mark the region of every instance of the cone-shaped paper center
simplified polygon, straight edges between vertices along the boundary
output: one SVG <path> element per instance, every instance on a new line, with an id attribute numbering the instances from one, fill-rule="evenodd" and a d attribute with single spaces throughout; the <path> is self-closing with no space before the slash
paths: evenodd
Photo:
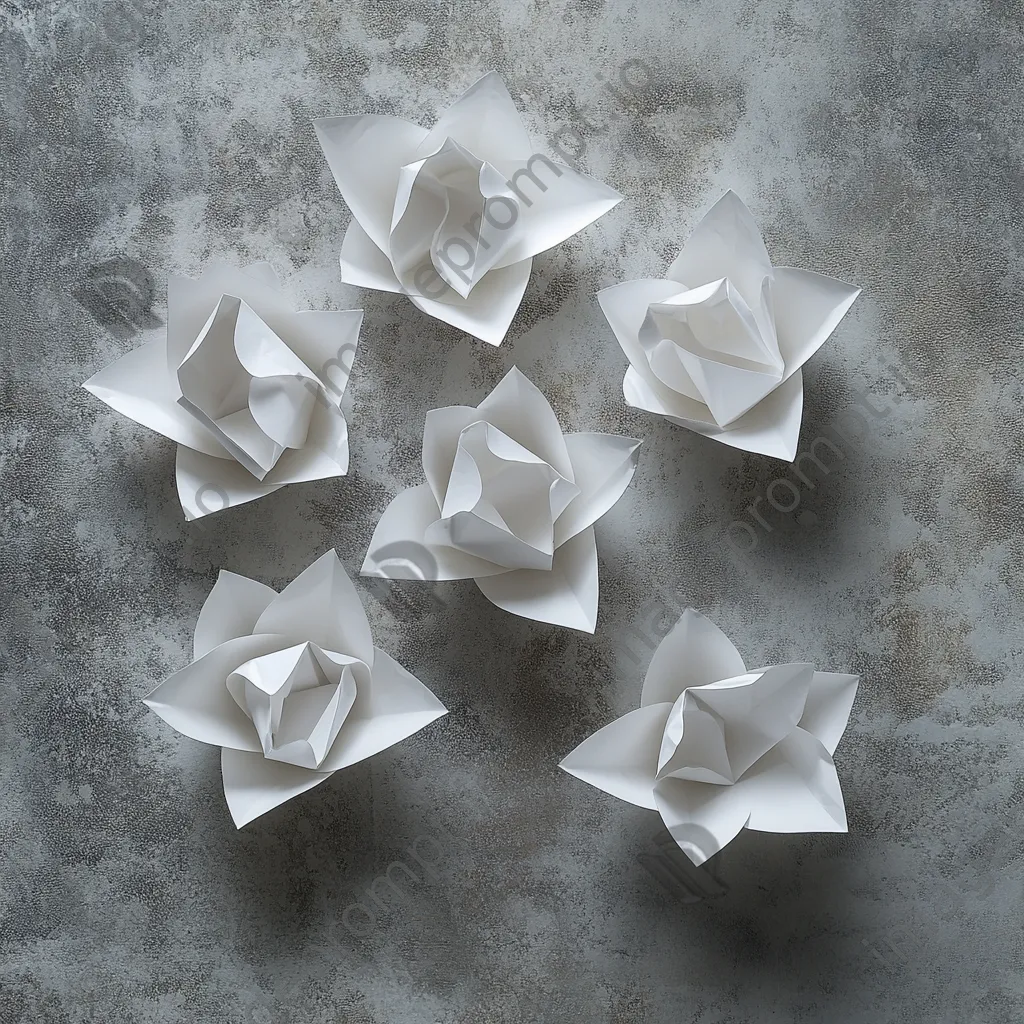
<path id="1" fill-rule="evenodd" d="M 460 436 L 439 522 L 428 528 L 428 539 L 454 547 L 509 568 L 551 569 L 554 548 L 554 522 L 579 492 L 578 488 L 543 460 L 492 425 L 480 420 L 466 427 Z"/>
<path id="2" fill-rule="evenodd" d="M 201 422 L 248 471 L 262 481 L 286 449 L 304 446 L 321 384 L 315 375 L 260 317 L 240 298 L 224 295 L 176 372 L 182 393 L 179 403 Z"/>
<path id="3" fill-rule="evenodd" d="M 681 394 L 706 404 L 717 424 L 725 427 L 747 412 L 779 385 L 785 371 L 775 338 L 764 336 L 753 313 L 736 288 L 725 278 L 681 293 L 665 301 L 650 305 L 639 336 L 652 371 L 664 384 Z"/>
<path id="4" fill-rule="evenodd" d="M 401 168 L 390 240 L 390 255 L 395 272 L 406 291 L 442 301 L 455 300 L 449 289 L 463 299 L 500 260 L 517 238 L 516 224 L 520 209 L 518 199 L 494 166 L 475 157 L 449 137 L 435 153 Z"/>
<path id="5" fill-rule="evenodd" d="M 324 651 L 315 644 L 304 643 L 251 660 L 240 666 L 227 678 L 227 687 L 233 698 L 252 720 L 259 736 L 265 757 L 312 769 L 318 768 L 327 756 L 356 698 L 356 682 L 349 659 Z"/>

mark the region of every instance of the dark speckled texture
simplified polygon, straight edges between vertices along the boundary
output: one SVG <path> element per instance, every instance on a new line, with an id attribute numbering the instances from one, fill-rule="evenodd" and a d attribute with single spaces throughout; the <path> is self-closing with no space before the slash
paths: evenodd
<path id="1" fill-rule="evenodd" d="M 205 1021 L 221 1024 L 768 1024 L 1009 1024 L 1024 1018 L 1022 915 L 1024 508 L 1022 388 L 1024 17 L 1020 0 L 706 0 L 503 0 L 427 2 L 8 0 L 0 5 L 5 91 L 0 131 L 4 201 L 0 331 L 3 339 L 0 756 L 0 1023 L 56 1024 Z M 216 751 L 176 735 L 140 704 L 149 687 L 187 662 L 194 620 L 220 566 L 281 586 L 330 545 L 354 572 L 389 496 L 419 478 L 418 441 L 427 408 L 480 399 L 514 361 L 547 392 L 567 429 L 609 429 L 647 438 L 633 486 L 598 528 L 602 578 L 599 630 L 594 638 L 516 619 L 490 606 L 471 584 L 361 586 L 378 640 L 444 698 L 453 713 L 419 735 L 235 833 L 222 799 Z M 629 196 L 612 214 L 537 262 L 507 345 L 495 351 L 419 314 L 405 299 L 342 286 L 336 259 L 347 217 L 313 137 L 312 116 L 366 109 L 424 121 L 487 68 L 502 72 L 538 141 L 570 129 L 586 142 L 581 164 Z M 852 828 L 848 837 L 742 835 L 713 865 L 725 895 L 695 900 L 716 882 L 644 869 L 657 852 L 658 819 L 558 773 L 556 762 L 590 731 L 635 706 L 650 650 L 629 628 L 657 635 L 686 603 L 710 613 L 753 663 L 795 658 L 864 674 L 850 730 L 838 754 Z M 194 273 L 211 257 L 272 260 L 301 306 L 367 309 L 350 392 L 353 466 L 349 478 L 285 489 L 249 506 L 186 525 L 173 492 L 173 445 L 111 412 L 78 386 L 92 372 L 163 328 L 167 273 Z M 863 285 L 864 297 L 808 370 L 803 447 L 827 437 L 829 470 L 802 484 L 787 466 L 718 445 L 623 407 L 620 386 L 625 363 L 592 295 L 604 283 L 659 273 L 703 211 L 728 186 L 748 199 L 776 261 L 827 270 Z M 764 497 L 780 477 L 799 484 L 800 507 L 780 513 Z"/>

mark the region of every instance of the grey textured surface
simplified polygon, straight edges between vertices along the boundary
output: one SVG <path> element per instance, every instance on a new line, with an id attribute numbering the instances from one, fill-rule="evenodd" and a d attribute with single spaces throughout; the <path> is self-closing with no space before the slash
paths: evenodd
<path id="1" fill-rule="evenodd" d="M 6 89 L 0 133 L 5 207 L 0 324 L 3 337 L 3 676 L 0 685 L 0 1021 L 54 1024 L 197 1021 L 261 1024 L 511 1024 L 515 1022 L 1014 1022 L 1024 1016 L 1022 897 L 1022 384 L 1022 6 L 1017 0 L 606 2 L 587 0 L 385 3 L 9 0 L 1 5 Z M 567 430 L 604 429 L 647 438 L 633 486 L 598 528 L 603 593 L 596 637 L 516 619 L 487 604 L 471 582 L 390 589 L 360 584 L 378 640 L 446 700 L 451 714 L 412 739 L 235 833 L 223 801 L 216 751 L 174 733 L 140 704 L 150 686 L 187 662 L 195 618 L 220 566 L 281 586 L 330 545 L 354 573 L 388 497 L 419 479 L 419 437 L 427 408 L 480 399 L 514 361 L 545 390 Z M 435 113 L 486 69 L 501 71 L 538 141 L 569 125 L 587 140 L 581 164 L 629 198 L 571 242 L 541 257 L 506 345 L 495 351 L 418 313 L 406 299 L 343 287 L 336 261 L 347 216 L 313 136 L 312 116 L 369 109 L 430 123 Z M 796 658 L 863 675 L 850 729 L 837 755 L 852 827 L 848 837 L 740 835 L 713 867 L 725 894 L 697 876 L 672 884 L 650 867 L 659 821 L 558 772 L 556 762 L 590 731 L 635 706 L 649 651 L 627 628 L 653 629 L 687 603 L 713 616 L 754 664 Z M 173 492 L 173 445 L 107 409 L 78 386 L 91 373 L 162 328 L 167 272 L 195 273 L 211 257 L 273 261 L 299 306 L 367 309 L 350 392 L 353 466 L 349 478 L 288 488 L 254 504 L 186 525 Z M 843 455 L 787 515 L 760 501 L 761 527 L 747 510 L 788 467 L 734 451 L 624 407 L 619 386 L 626 363 L 592 295 L 604 283 L 661 273 L 703 210 L 730 185 L 749 201 L 775 260 L 831 272 L 863 285 L 865 295 L 808 369 L 803 445 L 828 436 Z M 632 57 L 650 69 L 641 89 L 603 88 Z M 396 863 L 404 898 L 370 885 Z M 418 869 L 410 844 L 437 867 Z"/>

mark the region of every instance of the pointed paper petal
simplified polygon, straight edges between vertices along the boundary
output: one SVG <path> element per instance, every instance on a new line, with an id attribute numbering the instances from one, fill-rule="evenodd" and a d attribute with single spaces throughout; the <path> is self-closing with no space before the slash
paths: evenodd
<path id="1" fill-rule="evenodd" d="M 510 266 L 488 272 L 465 300 L 436 277 L 439 286 L 444 286 L 444 302 L 418 294 L 410 295 L 412 302 L 422 311 L 491 345 L 500 345 L 521 303 L 532 269 L 532 260 L 525 260 Z"/>
<path id="2" fill-rule="evenodd" d="M 681 425 L 735 448 L 766 455 L 792 462 L 796 457 L 799 441 L 803 403 L 802 373 L 797 371 L 750 411 L 724 430 L 699 423 L 686 422 Z"/>
<path id="3" fill-rule="evenodd" d="M 831 757 L 820 741 L 802 729 L 797 729 L 761 759 L 735 787 L 751 809 L 747 827 L 759 831 L 786 833 L 811 832 L 847 832 L 847 821 L 840 783 Z"/>
<path id="4" fill-rule="evenodd" d="M 799 724 L 801 728 L 815 736 L 824 746 L 830 754 L 834 753 L 848 723 L 859 680 L 858 675 L 821 672 L 815 672 L 803 714 Z"/>
<path id="5" fill-rule="evenodd" d="M 396 117 L 366 114 L 317 118 L 313 123 L 320 144 L 344 200 L 366 233 L 382 252 L 387 252 L 393 210 L 401 166 L 412 161 L 419 146 L 428 135 L 425 129 Z"/>
<path id="6" fill-rule="evenodd" d="M 580 488 L 580 495 L 572 501 L 555 523 L 555 544 L 560 545 L 603 516 L 621 497 L 633 476 L 637 463 L 640 440 L 616 435 L 595 433 L 576 433 L 563 436 L 573 468 L 576 486 Z"/>
<path id="7" fill-rule="evenodd" d="M 353 219 L 344 235 L 340 256 L 341 277 L 343 282 L 356 286 L 391 292 L 400 293 L 404 290 L 395 273 L 389 257 L 376 245 L 357 220 Z"/>
<path id="8" fill-rule="evenodd" d="M 502 609 L 527 618 L 593 633 L 596 627 L 598 600 L 598 563 L 594 530 L 591 525 L 555 550 L 551 570 L 515 570 L 492 576 L 475 578 L 477 585 L 486 598 Z"/>
<path id="9" fill-rule="evenodd" d="M 394 579 L 447 580 L 475 578 L 485 575 L 507 572 L 506 568 L 449 547 L 426 543 L 425 534 L 429 526 L 440 519 L 440 511 L 428 485 L 423 484 L 401 491 L 387 507 L 376 527 L 361 571 L 362 575 Z"/>
<path id="10" fill-rule="evenodd" d="M 738 785 L 725 786 L 673 778 L 659 780 L 654 789 L 656 802 L 664 823 L 672 837 L 692 862 L 698 866 L 727 845 L 745 825 L 749 817 L 749 803 Z"/>
<path id="11" fill-rule="evenodd" d="M 252 634 L 257 620 L 270 602 L 277 594 L 273 588 L 243 576 L 222 569 L 202 608 L 196 624 L 194 636 L 194 659 L 197 660 L 228 640 Z"/>
<path id="12" fill-rule="evenodd" d="M 223 748 L 221 761 L 224 791 L 229 810 L 236 827 L 240 828 L 279 805 L 327 780 L 333 773 L 329 771 L 313 771 L 266 758 L 261 754 Z"/>
<path id="13" fill-rule="evenodd" d="M 558 766 L 566 772 L 611 795 L 648 809 L 657 809 L 653 791 L 658 769 L 658 753 L 667 717 L 672 707 L 668 702 L 638 708 L 599 730 L 576 747 Z"/>
<path id="14" fill-rule="evenodd" d="M 226 679 L 240 664 L 288 646 L 287 637 L 265 634 L 256 636 L 243 636 L 225 642 L 163 682 L 144 698 L 144 702 L 165 721 L 181 733 L 202 742 L 245 750 L 260 750 L 259 738 L 252 723 L 228 693 Z"/>
<path id="15" fill-rule="evenodd" d="M 549 464 L 568 480 L 574 481 L 574 472 L 562 430 L 544 394 L 514 365 L 493 390 L 478 406 L 480 417 L 499 429 Z"/>
<path id="16" fill-rule="evenodd" d="M 342 476 L 348 471 L 347 442 L 338 454 L 339 461 L 316 449 L 286 450 L 272 471 L 260 482 L 236 462 L 226 459 L 215 459 L 184 447 L 179 447 L 176 462 L 176 479 L 179 498 L 187 520 L 193 520 L 218 511 L 246 503 L 271 493 L 288 484 Z"/>
<path id="17" fill-rule="evenodd" d="M 759 229 L 750 211 L 739 197 L 731 189 L 717 201 L 695 228 L 667 273 L 670 278 L 692 288 L 723 278 L 731 281 L 751 309 L 759 308 L 763 278 L 772 275 L 772 266 Z"/>
<path id="18" fill-rule="evenodd" d="M 669 390 L 662 385 L 657 387 L 650 384 L 648 380 L 632 366 L 628 366 L 623 382 L 623 395 L 628 406 L 663 416 L 675 424 L 695 430 L 701 428 L 708 432 L 719 429 L 706 405 Z"/>
<path id="19" fill-rule="evenodd" d="M 178 390 L 167 370 L 165 343 L 159 339 L 130 351 L 94 375 L 82 386 L 118 412 L 182 445 L 222 458 L 229 458 L 226 450 L 194 417 L 177 404 Z"/>
<path id="20" fill-rule="evenodd" d="M 301 573 L 279 594 L 274 597 L 257 621 L 254 631 L 281 634 L 294 638 L 293 643 L 312 642 L 327 650 L 355 658 L 373 666 L 373 644 L 368 620 L 358 595 L 335 550 L 331 548 Z"/>
<path id="21" fill-rule="evenodd" d="M 789 267 L 778 267 L 770 289 L 779 347 L 785 362 L 786 377 L 791 376 L 817 351 L 835 329 L 860 293 L 861 289 L 835 278 L 807 270 Z"/>
<path id="22" fill-rule="evenodd" d="M 704 404 L 671 389 L 653 373 L 639 339 L 640 329 L 644 322 L 650 304 L 662 302 L 679 293 L 679 282 L 653 279 L 639 279 L 601 290 L 597 297 L 604 313 L 630 365 L 624 385 L 624 393 L 627 403 L 632 406 L 672 417 L 678 421 L 706 421 L 714 425 L 710 412 Z"/>
<path id="23" fill-rule="evenodd" d="M 267 261 L 259 261 L 242 268 L 242 272 L 264 287 L 275 291 L 280 289 L 281 285 L 273 266 Z"/>
<path id="24" fill-rule="evenodd" d="M 486 74 L 469 87 L 439 118 L 436 124 L 420 143 L 416 157 L 421 158 L 438 150 L 446 138 L 450 138 L 479 158 L 495 164 L 511 161 L 525 161 L 534 151 L 518 111 L 501 77 L 493 71 Z"/>
<path id="25" fill-rule="evenodd" d="M 536 255 L 559 244 L 580 231 L 612 209 L 624 198 L 619 192 L 596 179 L 551 160 L 538 152 L 526 160 L 501 164 L 501 170 L 507 178 L 507 184 L 519 203 L 519 213 L 508 229 L 515 232 L 511 245 L 495 266 L 502 267 Z"/>
<path id="26" fill-rule="evenodd" d="M 746 672 L 743 659 L 727 636 L 710 620 L 694 609 L 688 607 L 676 624 L 660 643 L 653 656 L 644 681 L 640 706 L 663 702 L 674 703 L 684 689 L 738 676 Z"/>
<path id="27" fill-rule="evenodd" d="M 326 770 L 335 770 L 350 766 L 409 737 L 446 713 L 446 709 L 430 690 L 381 649 L 375 649 L 371 682 L 367 692 L 361 688 L 355 703 L 322 767 Z"/>
<path id="28" fill-rule="evenodd" d="M 443 504 L 454 464 L 460 434 L 469 425 L 480 420 L 482 416 L 476 408 L 467 406 L 454 406 L 429 410 L 425 417 L 422 452 L 422 458 L 425 477 L 439 509 Z"/>
<path id="29" fill-rule="evenodd" d="M 296 312 L 292 316 L 285 342 L 298 358 L 315 373 L 329 394 L 331 401 L 338 402 L 346 389 L 354 361 L 363 317 L 363 309 L 334 311 L 306 310 Z"/>

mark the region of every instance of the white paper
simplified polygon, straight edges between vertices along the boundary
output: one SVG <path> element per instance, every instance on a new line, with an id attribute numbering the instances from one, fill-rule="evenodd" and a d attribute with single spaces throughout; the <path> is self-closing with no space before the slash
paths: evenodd
<path id="1" fill-rule="evenodd" d="M 559 765 L 567 772 L 609 794 L 658 812 L 680 848 L 698 865 L 720 850 L 744 828 L 778 833 L 847 830 L 845 807 L 832 756 L 847 725 L 858 682 L 857 675 L 818 672 L 808 663 L 785 664 L 748 671 L 734 646 L 715 624 L 689 608 L 655 651 L 644 682 L 640 707 L 583 740 Z"/>
<path id="2" fill-rule="evenodd" d="M 340 408 L 362 322 L 362 310 L 327 312 L 291 310 L 271 267 L 263 262 L 242 270 L 223 264 L 212 265 L 198 280 L 171 276 L 168 286 L 167 338 L 148 343 L 115 361 L 87 381 L 84 387 L 118 411 L 179 443 L 176 465 L 177 490 L 187 520 L 258 498 L 288 484 L 345 475 L 349 458 L 347 422 Z"/>
<path id="3" fill-rule="evenodd" d="M 194 662 L 155 688 L 144 702 L 176 730 L 192 738 L 222 747 L 223 788 L 232 818 L 239 828 L 286 800 L 325 781 L 332 774 L 401 741 L 448 712 L 431 692 L 384 652 L 374 647 L 364 608 L 333 549 L 305 570 L 280 593 L 251 579 L 222 570 L 200 614 L 195 631 Z"/>
<path id="4" fill-rule="evenodd" d="M 512 99 L 498 74 L 491 72 L 476 82 L 439 119 L 431 131 L 392 116 L 352 115 L 319 118 L 313 122 L 324 154 L 353 219 L 343 241 L 340 259 L 343 281 L 365 287 L 404 293 L 424 312 L 496 346 L 501 343 L 520 304 L 531 271 L 532 257 L 562 242 L 614 207 L 623 197 L 613 189 L 535 151 Z"/>
<path id="5" fill-rule="evenodd" d="M 374 533 L 362 570 L 363 574 L 394 579 L 444 580 L 474 578 L 482 593 L 497 606 L 524 617 L 592 632 L 597 625 L 598 569 L 593 524 L 620 499 L 636 468 L 640 440 L 594 432 L 564 435 L 546 398 L 515 366 L 478 407 L 458 406 L 431 410 L 425 419 L 423 461 L 426 483 L 401 492 L 386 509 Z"/>
<path id="6" fill-rule="evenodd" d="M 789 267 L 773 267 L 752 214 L 732 191 L 726 193 L 701 220 L 668 271 L 668 279 L 633 280 L 601 291 L 597 298 L 630 364 L 622 386 L 627 403 L 737 448 L 793 461 L 797 454 L 803 402 L 802 366 L 827 339 L 854 302 L 861 289 L 824 275 Z"/>

